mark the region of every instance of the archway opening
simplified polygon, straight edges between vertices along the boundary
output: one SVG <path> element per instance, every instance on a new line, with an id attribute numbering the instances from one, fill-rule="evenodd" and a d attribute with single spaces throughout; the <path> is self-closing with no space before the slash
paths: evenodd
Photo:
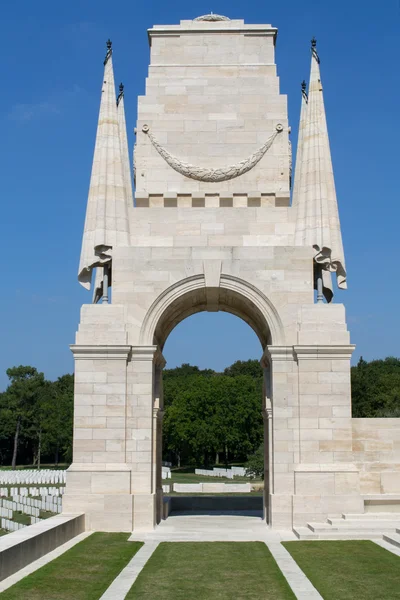
<path id="1" fill-rule="evenodd" d="M 176 355 L 163 376 L 163 359 L 155 368 L 155 401 L 162 416 L 158 425 L 154 454 L 159 508 L 158 521 L 167 512 L 163 503 L 167 502 L 171 513 L 210 514 L 245 514 L 262 517 L 269 521 L 270 438 L 271 427 L 269 406 L 270 370 L 264 358 L 261 366 L 260 361 L 267 346 L 272 343 L 271 330 L 265 314 L 256 302 L 236 291 L 220 288 L 208 288 L 204 286 L 187 291 L 164 303 L 164 309 L 154 321 L 153 342 L 169 361 L 169 348 L 177 339 L 185 337 L 185 331 L 196 320 L 200 323 L 193 343 L 208 336 L 206 328 L 201 326 L 205 316 L 211 317 L 211 327 L 215 328 L 217 315 L 206 315 L 220 310 L 240 319 L 227 318 L 238 323 L 238 335 L 235 342 L 239 351 L 236 358 L 243 362 L 232 366 L 236 361 L 225 360 L 206 364 L 203 357 L 199 365 L 189 365 L 184 355 Z M 264 456 L 264 477 L 257 471 L 251 480 L 243 469 L 250 456 L 256 461 L 261 451 Z M 247 338 L 252 338 L 250 362 L 244 360 L 241 321 L 247 324 Z M 162 472 L 167 473 L 170 467 L 172 479 L 162 478 Z"/>

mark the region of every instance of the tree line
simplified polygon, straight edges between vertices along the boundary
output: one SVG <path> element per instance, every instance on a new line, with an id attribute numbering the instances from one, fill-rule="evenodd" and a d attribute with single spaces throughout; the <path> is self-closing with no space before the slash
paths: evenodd
<path id="1" fill-rule="evenodd" d="M 39 372 L 35 367 L 21 365 L 7 369 L 6 373 L 10 382 L 5 392 L 0 394 L 0 465 L 11 465 L 13 469 L 17 464 L 34 465 L 39 468 L 43 460 L 56 465 L 60 462 L 72 462 L 73 397 L 73 375 L 67 374 L 60 377 L 55 381 L 46 380 L 43 373 Z"/>
<path id="2" fill-rule="evenodd" d="M 245 461 L 258 451 L 263 442 L 263 421 L 261 411 L 263 370 L 257 360 L 236 362 L 221 373 L 208 369 L 203 370 L 187 364 L 164 371 L 163 459 L 181 466 L 203 466 Z M 32 366 L 17 366 L 7 370 L 9 385 L 0 396 L 0 464 L 14 467 L 18 464 L 33 465 L 67 463 L 72 461 L 73 401 L 73 375 L 66 374 L 53 381 L 48 381 L 42 373 Z M 400 358 L 390 357 L 368 362 L 362 359 L 351 369 L 353 417 L 400 417 Z"/>

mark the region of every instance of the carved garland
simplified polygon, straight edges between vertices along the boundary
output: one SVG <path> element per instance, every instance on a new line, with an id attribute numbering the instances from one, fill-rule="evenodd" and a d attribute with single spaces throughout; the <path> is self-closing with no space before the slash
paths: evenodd
<path id="1" fill-rule="evenodd" d="M 164 148 L 160 144 L 150 130 L 148 125 L 144 125 L 142 130 L 150 139 L 152 144 L 157 151 L 172 168 L 184 176 L 195 180 L 207 182 L 219 182 L 229 180 L 240 176 L 251 170 L 261 159 L 271 146 L 277 135 L 283 131 L 283 126 L 278 124 L 275 131 L 259 149 L 247 158 L 236 164 L 225 167 L 215 168 L 203 168 L 184 162 L 172 155 Z"/>

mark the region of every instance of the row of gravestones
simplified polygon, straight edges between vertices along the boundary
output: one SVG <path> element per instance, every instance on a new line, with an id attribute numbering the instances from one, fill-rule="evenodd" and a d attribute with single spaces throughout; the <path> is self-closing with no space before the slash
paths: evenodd
<path id="1" fill-rule="evenodd" d="M 0 471 L 0 485 L 29 485 L 31 484 L 35 485 L 39 484 L 44 485 L 48 484 L 52 485 L 59 484 L 65 484 L 66 480 L 66 471 L 62 470 L 53 470 L 45 469 L 43 470 L 14 470 Z"/>
<path id="2" fill-rule="evenodd" d="M 55 513 L 60 513 L 62 510 L 62 504 L 58 501 L 58 497 L 55 502 L 49 497 L 40 500 L 36 499 L 16 496 L 11 500 L 0 499 L 0 506 L 15 511 L 21 511 L 34 516 L 39 516 L 40 510 L 43 510 Z"/>
<path id="3" fill-rule="evenodd" d="M 195 469 L 195 474 L 200 475 L 211 477 L 225 477 L 229 479 L 232 479 L 237 476 L 242 477 L 246 477 L 246 469 L 243 467 L 237 467 L 233 466 L 229 469 L 225 469 L 217 467 L 214 467 L 213 470 Z"/>
<path id="4" fill-rule="evenodd" d="M 164 466 L 162 466 L 162 479 L 170 479 L 171 477 L 171 471 L 170 467 Z"/>
<path id="5" fill-rule="evenodd" d="M 0 517 L 2 517 L 8 519 L 12 519 L 13 515 L 13 513 L 12 509 L 0 506 Z"/>
<path id="6" fill-rule="evenodd" d="M 12 501 L 3 501 L 3 508 L 5 508 L 13 512 L 15 511 L 22 512 L 25 514 L 31 515 L 37 517 L 39 517 L 40 511 L 40 509 L 35 507 L 29 506 L 27 506 L 21 503 Z"/>
<path id="7" fill-rule="evenodd" d="M 17 495 L 24 496 L 62 496 L 65 491 L 65 487 L 52 487 L 42 486 L 40 487 L 20 487 L 0 488 L 0 496 L 8 497 L 8 495 L 13 496 Z"/>
<path id="8" fill-rule="evenodd" d="M 5 518 L 1 518 L 1 528 L 4 530 L 12 532 L 23 528 L 27 526 L 26 525 L 19 523 L 13 521 Z"/>

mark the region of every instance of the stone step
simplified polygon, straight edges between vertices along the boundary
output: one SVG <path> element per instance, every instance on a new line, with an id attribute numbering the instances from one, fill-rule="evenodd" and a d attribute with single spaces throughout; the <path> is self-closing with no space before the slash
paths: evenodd
<path id="1" fill-rule="evenodd" d="M 342 514 L 342 518 L 346 520 L 368 520 L 368 521 L 376 519 L 383 520 L 391 520 L 389 521 L 397 520 L 397 522 L 400 522 L 400 513 L 382 512 L 375 512 L 377 513 L 370 512 L 365 513 L 353 514 Z"/>
<path id="2" fill-rule="evenodd" d="M 392 534 L 384 534 L 383 536 L 383 540 L 399 548 L 400 548 L 400 537 L 399 533 L 396 533 Z M 400 531 L 400 530 L 396 530 L 399 531 Z"/>
<path id="3" fill-rule="evenodd" d="M 378 528 L 385 530 L 395 529 L 400 523 L 398 519 L 384 519 L 380 520 L 376 519 L 368 520 L 361 520 L 353 519 L 355 520 L 345 519 L 327 519 L 328 523 L 333 527 L 337 527 L 342 529 L 346 529 L 350 528 L 353 529 L 362 528 L 373 529 Z"/>
<path id="4" fill-rule="evenodd" d="M 333 530 L 332 528 L 324 530 L 313 531 L 307 527 L 297 527 L 292 530 L 299 540 L 354 540 L 359 539 L 363 540 L 367 539 L 382 539 L 382 531 L 374 529 L 366 530 L 355 529 L 341 530 Z"/>

